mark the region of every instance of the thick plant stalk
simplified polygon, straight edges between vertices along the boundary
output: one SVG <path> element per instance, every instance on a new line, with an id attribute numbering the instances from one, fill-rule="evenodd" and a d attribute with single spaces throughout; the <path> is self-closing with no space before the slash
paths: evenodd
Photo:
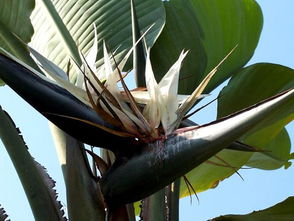
<path id="1" fill-rule="evenodd" d="M 150 221 L 154 220 L 161 221 L 167 221 L 166 216 L 167 204 L 165 200 L 166 194 L 165 188 L 163 188 L 150 196 L 146 198 L 142 201 L 142 210 L 140 216 L 144 221 Z"/>
<path id="2" fill-rule="evenodd" d="M 153 143 L 148 144 L 141 149 L 141 151 L 132 156 L 128 159 L 122 158 L 118 158 L 116 162 L 101 180 L 101 188 L 108 204 L 115 204 L 117 205 L 137 201 L 161 189 L 211 157 L 247 132 L 255 126 L 272 115 L 279 113 L 279 108 L 292 102 L 294 98 L 294 89 L 282 93 L 258 104 L 238 112 L 227 117 L 199 127 L 185 128 L 173 136 L 168 137 L 166 140 L 159 140 Z"/>
<path id="3" fill-rule="evenodd" d="M 166 192 L 168 199 L 168 210 L 169 208 L 168 215 L 169 221 L 179 221 L 179 206 L 180 188 L 180 184 L 181 180 L 180 178 L 176 180 L 171 184 L 167 187 L 167 191 Z"/>
<path id="4" fill-rule="evenodd" d="M 89 173 L 89 168 L 87 168 L 87 162 L 85 162 L 81 148 L 83 145 L 79 142 L 62 131 L 54 125 L 50 123 L 50 128 L 53 136 L 55 145 L 63 172 L 66 187 L 66 191 L 69 219 L 73 221 L 87 220 L 90 221 L 104 221 L 105 219 L 104 199 L 103 198 L 98 184 Z"/>
<path id="5" fill-rule="evenodd" d="M 142 201 L 142 208 L 140 216 L 141 217 L 143 221 L 151 221 L 155 220 L 160 221 L 178 221 L 179 219 L 179 203 L 180 183 L 180 179 L 177 179 L 176 181 L 155 193 L 148 197 L 143 200 Z"/>

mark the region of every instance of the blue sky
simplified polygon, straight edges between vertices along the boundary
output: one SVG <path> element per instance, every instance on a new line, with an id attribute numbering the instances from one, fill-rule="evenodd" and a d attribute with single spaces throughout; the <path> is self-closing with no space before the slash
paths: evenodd
<path id="1" fill-rule="evenodd" d="M 181 221 L 200 221 L 224 214 L 233 213 L 246 213 L 256 210 L 265 208 L 285 199 L 287 196 L 294 195 L 294 181 L 293 177 L 294 171 L 294 166 L 287 170 L 281 169 L 274 171 L 248 170 L 242 170 L 241 174 L 246 181 L 242 181 L 236 174 L 224 181 L 215 189 L 204 192 L 199 194 L 200 203 L 194 198 L 192 206 L 189 198 L 181 199 L 180 218 Z M 32 155 L 47 168 L 49 173 L 57 182 L 57 188 L 60 195 L 60 200 L 65 204 L 65 194 L 62 176 L 52 140 L 49 131 L 47 122 L 44 118 L 21 99 L 6 86 L 0 89 L 0 104 L 9 113 L 20 128 Z M 277 63 L 294 68 L 293 51 L 294 53 L 294 17 L 293 13 L 294 5 L 294 0 L 288 0 L 279 1 L 271 0 L 258 0 L 264 14 L 264 26 L 260 41 L 254 57 L 251 59 L 250 64 L 261 62 L 268 62 Z M 0 202 L 5 208 L 13 221 L 21 220 L 26 221 L 34 220 L 17 175 L 1 142 L 0 147 L 0 172 L 2 176 L 0 190 Z M 212 106 L 201 113 L 194 119 L 201 123 L 205 123 L 201 120 L 209 121 L 215 118 L 214 114 L 216 106 Z M 294 141 L 294 125 L 293 122 L 288 126 L 289 133 Z"/>

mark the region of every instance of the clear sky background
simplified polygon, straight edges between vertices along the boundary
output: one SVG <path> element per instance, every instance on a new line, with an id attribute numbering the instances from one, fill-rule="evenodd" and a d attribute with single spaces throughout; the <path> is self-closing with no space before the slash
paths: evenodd
<path id="1" fill-rule="evenodd" d="M 220 215 L 232 213 L 248 213 L 252 211 L 265 208 L 275 204 L 285 199 L 289 196 L 294 196 L 294 166 L 286 170 L 282 169 L 273 171 L 251 170 L 241 170 L 240 173 L 246 181 L 242 181 L 238 176 L 234 175 L 219 184 L 217 188 L 198 194 L 200 203 L 194 197 L 192 205 L 189 198 L 181 199 L 180 210 L 180 221 L 203 221 Z M 57 187 L 62 203 L 66 204 L 64 184 L 61 172 L 46 119 L 18 97 L 18 96 L 7 87 L 2 87 L 0 90 L 0 104 L 11 116 L 20 129 L 29 148 L 31 155 L 47 168 L 49 173 L 57 182 Z M 294 68 L 294 13 L 294 0 L 258 0 L 264 15 L 264 26 L 260 41 L 254 56 L 249 63 L 268 62 L 281 64 L 289 67 Z M 1 176 L 0 189 L 0 203 L 6 210 L 12 221 L 32 221 L 34 220 L 21 185 L 19 181 L 16 173 L 7 153 L 0 141 L 0 172 Z M 212 105 L 204 111 L 199 113 L 194 120 L 201 124 L 215 119 L 215 115 L 216 105 Z M 292 140 L 292 147 L 294 139 L 294 124 L 293 122 L 287 127 Z M 212 94 L 217 94 L 217 91 Z"/>

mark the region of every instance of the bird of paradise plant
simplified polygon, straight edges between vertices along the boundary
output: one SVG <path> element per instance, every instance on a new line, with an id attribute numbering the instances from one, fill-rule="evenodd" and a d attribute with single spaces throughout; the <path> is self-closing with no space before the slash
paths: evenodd
<path id="1" fill-rule="evenodd" d="M 66 68 L 59 67 L 36 50 L 24 44 L 18 37 L 14 36 L 14 40 L 23 48 L 21 53 L 30 53 L 31 57 L 25 59 L 12 51 L 1 48 L 0 65 L 0 76 L 3 81 L 57 127 L 53 126 L 55 140 L 65 140 L 59 147 L 63 155 L 61 161 L 66 161 L 64 175 L 68 193 L 68 215 L 70 220 L 134 220 L 133 202 L 143 200 L 142 220 L 152 220 L 151 211 L 145 210 L 152 199 L 147 197 L 169 185 L 169 194 L 163 193 L 169 203 L 179 196 L 179 179 L 193 169 L 209 159 L 225 148 L 251 152 L 260 151 L 256 148 L 237 141 L 243 135 L 254 130 L 266 122 L 285 114 L 284 107 L 293 107 L 294 90 L 292 86 L 275 95 L 207 124 L 198 126 L 186 120 L 188 113 L 199 99 L 205 97 L 204 92 L 212 79 L 224 62 L 230 59 L 239 46 L 233 47 L 206 75 L 190 95 L 179 94 L 179 81 L 182 64 L 189 51 L 183 51 L 158 82 L 153 69 L 152 52 L 146 38 L 156 24 L 149 26 L 145 32 L 141 32 L 133 0 L 131 5 L 133 44 L 129 47 L 127 52 L 123 51 L 116 44 L 116 52 L 111 51 L 106 40 L 102 44 L 102 52 L 98 51 L 97 23 L 92 29 L 94 40 L 86 56 L 76 48 L 75 43 L 55 9 L 51 1 L 41 1 L 52 17 L 68 50 L 69 57 Z M 64 214 L 60 212 L 61 206 L 55 203 L 55 193 L 44 193 L 39 200 L 32 197 L 33 190 L 29 187 L 30 181 L 26 180 L 19 164 L 15 163 L 32 207 L 36 220 L 64 220 Z M 52 179 L 44 174 L 44 169 L 30 157 L 24 148 L 22 154 L 40 183 L 40 193 L 52 188 Z M 0 118 L 11 131 L 0 130 L 1 137 L 13 159 L 16 153 L 11 146 L 16 145 L 6 140 L 11 133 L 18 135 L 9 117 L 2 110 Z M 131 69 L 139 79 L 138 88 L 130 90 L 124 79 Z M 99 156 L 93 151 L 83 148 L 83 143 L 104 149 L 104 156 Z M 93 157 L 94 167 L 90 168 L 86 153 Z M 129 68 L 128 59 L 133 52 L 133 68 Z M 16 138 L 17 145 L 24 146 L 23 139 Z M 79 199 L 85 205 L 76 211 Z M 44 196 L 48 210 L 40 202 Z M 74 200 L 74 194 L 81 190 L 78 194 L 81 198 Z M 189 180 L 185 178 L 187 185 L 191 187 Z M 72 176 L 79 180 L 71 180 Z M 167 217 L 164 211 L 159 211 Z M 101 60 L 97 59 L 102 53 Z"/>

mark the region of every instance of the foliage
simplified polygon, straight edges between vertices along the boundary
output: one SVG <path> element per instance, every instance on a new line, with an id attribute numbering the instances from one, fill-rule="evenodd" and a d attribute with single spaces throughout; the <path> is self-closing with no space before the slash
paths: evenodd
<path id="1" fill-rule="evenodd" d="M 145 220 L 160 217 L 164 220 L 170 217 L 177 221 L 179 196 L 187 196 L 194 189 L 198 192 L 214 187 L 216 183 L 228 177 L 245 164 L 251 167 L 269 170 L 291 165 L 290 142 L 285 126 L 294 119 L 294 71 L 284 66 L 266 63 L 243 67 L 251 57 L 258 43 L 263 21 L 261 9 L 254 0 L 213 0 L 209 2 L 202 0 L 141 1 L 117 0 L 99 1 L 69 0 L 40 0 L 33 11 L 34 1 L 21 1 L 13 0 L 8 8 L 0 7 L 4 13 L 0 14 L 0 78 L 55 125 L 51 126 L 67 189 L 68 216 L 70 220 L 106 220 L 134 220 L 133 202 L 143 199 L 141 216 Z M 40 165 L 33 160 L 11 119 L 2 110 L 0 132 L 1 138 L 7 149 L 25 189 L 36 220 L 62 220 L 61 206 L 57 203 L 51 179 Z M 203 91 L 208 93 L 231 76 L 229 83 L 218 95 L 218 120 L 198 127 L 184 118 L 186 111 L 190 110 Z M 126 86 L 121 72 L 133 70 L 138 87 L 147 87 L 147 92 L 139 88 L 132 92 Z M 83 143 L 102 148 L 100 155 L 85 147 Z M 12 19 L 16 14 L 26 22 L 12 26 Z M 93 157 L 94 167 L 90 168 L 87 153 Z M 189 49 L 189 54 L 179 54 L 184 49 Z M 129 57 L 133 51 L 133 69 Z M 119 91 L 117 81 L 122 85 L 123 91 Z M 31 39 L 32 50 L 26 45 Z M 29 188 L 34 179 L 35 188 Z M 24 171 L 31 171 L 30 175 L 25 175 Z M 170 212 L 165 212 L 165 207 L 170 208 Z M 36 29 L 33 35 L 32 26 Z M 31 14 L 32 25 L 29 18 Z"/>
<path id="2" fill-rule="evenodd" d="M 269 208 L 259 211 L 255 211 L 249 214 L 243 215 L 231 215 L 223 216 L 213 219 L 213 221 L 219 221 L 217 220 L 226 221 L 234 220 L 239 221 L 246 221 L 257 220 L 262 221 L 269 220 L 292 220 L 294 216 L 293 209 L 293 197 L 288 198 L 282 202 L 275 205 Z"/>

